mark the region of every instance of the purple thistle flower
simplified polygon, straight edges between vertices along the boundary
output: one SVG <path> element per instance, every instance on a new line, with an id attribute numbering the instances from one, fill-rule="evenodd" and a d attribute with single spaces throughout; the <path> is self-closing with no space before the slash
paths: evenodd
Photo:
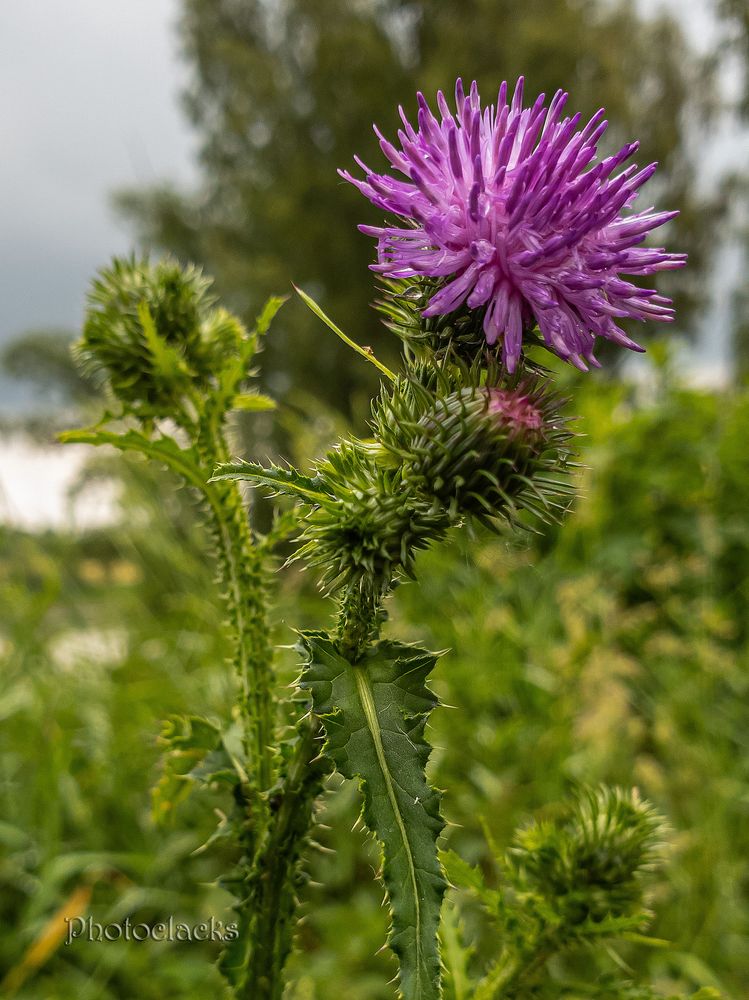
<path id="1" fill-rule="evenodd" d="M 425 277 L 444 279 L 423 313 L 425 317 L 449 314 L 465 303 L 471 309 L 485 308 L 483 327 L 488 345 L 501 341 L 504 365 L 513 372 L 521 355 L 523 332 L 537 324 L 548 348 L 584 371 L 587 362 L 599 368 L 593 352 L 597 335 L 636 351 L 644 350 L 623 332 L 615 320 L 626 318 L 672 321 L 671 300 L 623 279 L 621 275 L 646 275 L 683 266 L 687 256 L 640 246 L 648 233 L 673 218 L 678 212 L 629 211 L 641 186 L 655 173 L 655 162 L 639 171 L 635 165 L 616 171 L 638 148 L 636 141 L 592 166 L 598 143 L 607 126 L 602 108 L 580 129 L 581 114 L 561 118 L 568 95 L 558 90 L 547 109 L 543 93 L 530 108 L 523 108 L 523 80 L 519 79 L 509 106 L 506 82 L 501 85 L 496 105 L 482 110 L 475 81 L 466 98 L 461 79 L 456 84 L 456 114 L 452 114 L 442 92 L 437 92 L 438 119 L 419 92 L 418 131 L 399 108 L 405 130 L 398 130 L 399 150 L 375 128 L 382 151 L 403 180 L 389 174 L 377 174 L 356 157 L 367 178 L 359 180 L 346 171 L 338 171 L 377 206 L 400 217 L 400 225 L 358 228 L 378 238 L 378 261 L 371 269 L 392 278 Z"/>

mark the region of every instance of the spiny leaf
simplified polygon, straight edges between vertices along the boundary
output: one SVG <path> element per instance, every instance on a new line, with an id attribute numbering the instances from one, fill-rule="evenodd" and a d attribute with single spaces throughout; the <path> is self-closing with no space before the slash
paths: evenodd
<path id="1" fill-rule="evenodd" d="M 97 446 L 110 445 L 122 451 L 136 451 L 153 460 L 160 461 L 201 491 L 205 492 L 206 479 L 193 448 L 181 448 L 172 438 L 164 436 L 152 438 L 141 432 L 132 430 L 122 433 L 91 428 L 64 432 L 58 436 L 61 443 L 83 443 Z"/>
<path id="2" fill-rule="evenodd" d="M 276 409 L 276 402 L 271 398 L 265 395 L 258 393 L 242 393 L 235 397 L 233 403 L 233 408 L 247 411 L 258 412 L 270 411 Z"/>
<path id="3" fill-rule="evenodd" d="M 306 660 L 300 686 L 312 693 L 314 711 L 322 720 L 328 738 L 324 750 L 344 776 L 359 779 L 364 797 L 364 819 L 383 845 L 383 877 L 388 893 L 392 922 L 389 944 L 400 961 L 400 986 L 404 1000 L 435 1000 L 441 996 L 439 952 L 437 938 L 441 903 L 446 885 L 437 855 L 436 842 L 444 824 L 439 811 L 439 793 L 427 784 L 424 771 L 431 749 L 422 736 L 428 715 L 438 701 L 424 683 L 437 658 L 434 654 L 395 642 L 383 642 L 354 667 L 339 655 L 333 642 L 325 633 L 301 633 L 300 648 Z"/>
<path id="4" fill-rule="evenodd" d="M 330 499 L 330 495 L 321 479 L 306 477 L 292 468 L 285 469 L 275 466 L 267 468 L 251 462 L 242 462 L 221 464 L 210 481 L 231 480 L 247 481 L 255 485 L 264 485 L 273 487 L 277 492 L 317 504 L 323 503 Z"/>

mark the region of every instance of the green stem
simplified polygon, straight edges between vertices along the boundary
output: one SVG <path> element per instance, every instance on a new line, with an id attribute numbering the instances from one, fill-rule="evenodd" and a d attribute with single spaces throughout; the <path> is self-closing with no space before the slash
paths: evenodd
<path id="1" fill-rule="evenodd" d="M 250 897 L 254 911 L 250 925 L 249 958 L 246 977 L 238 995 L 249 1000 L 280 1000 L 283 990 L 283 968 L 292 944 L 293 926 L 300 856 L 313 822 L 314 802 L 322 790 L 322 782 L 329 769 L 327 762 L 319 757 L 320 723 L 310 714 L 300 726 L 298 741 L 288 765 L 286 777 L 277 795 L 271 797 L 273 817 L 265 844 L 255 860 Z"/>
<path id="2" fill-rule="evenodd" d="M 354 586 L 350 588 L 342 598 L 339 612 L 337 648 L 342 657 L 352 664 L 357 662 L 367 647 L 378 635 L 380 620 L 380 601 L 375 595 L 375 590 L 371 587 L 362 588 Z"/>
<path id="3" fill-rule="evenodd" d="M 211 511 L 216 542 L 219 552 L 219 566 L 233 630 L 236 668 L 241 689 L 240 706 L 243 722 L 244 740 L 257 786 L 261 792 L 268 790 L 272 783 L 273 744 L 272 651 L 265 605 L 267 582 L 263 556 L 253 542 L 249 522 L 237 484 L 223 481 L 208 484 L 204 487 Z M 200 428 L 197 443 L 203 465 L 212 472 L 217 465 L 228 460 L 228 449 L 221 430 L 211 425 Z"/>

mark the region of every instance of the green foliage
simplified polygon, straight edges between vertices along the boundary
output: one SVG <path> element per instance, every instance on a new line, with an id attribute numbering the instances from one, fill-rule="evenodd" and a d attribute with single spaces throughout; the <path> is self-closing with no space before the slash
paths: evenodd
<path id="1" fill-rule="evenodd" d="M 472 861 L 490 865 L 475 815 L 482 813 L 496 842 L 509 844 L 515 823 L 525 814 L 564 798 L 571 783 L 637 784 L 676 827 L 666 886 L 658 889 L 654 935 L 674 944 L 648 953 L 625 945 L 624 960 L 665 995 L 711 984 L 729 996 L 742 996 L 749 980 L 744 948 L 749 915 L 741 858 L 747 851 L 745 717 L 747 674 L 746 504 L 749 470 L 741 438 L 747 412 L 745 394 L 699 392 L 664 383 L 653 398 L 627 387 L 588 386 L 577 396 L 583 416 L 581 499 L 563 531 L 537 538 L 530 553 L 487 539 L 425 555 L 420 593 L 410 586 L 399 589 L 394 616 L 400 631 L 453 651 L 438 679 L 440 696 L 461 710 L 435 720 L 435 743 L 464 746 L 470 767 L 440 755 L 435 779 L 450 790 L 450 818 L 460 825 L 450 844 Z M 582 961 L 567 959 L 570 971 L 583 973 Z M 601 955 L 585 959 L 601 970 L 606 966 Z M 488 946 L 481 938 L 475 944 L 486 960 Z"/>
<path id="2" fill-rule="evenodd" d="M 533 813 L 549 820 L 576 783 L 637 784 L 670 820 L 668 864 L 653 886 L 654 937 L 672 942 L 667 949 L 617 939 L 618 968 L 605 949 L 568 953 L 550 964 L 554 973 L 582 986 L 555 987 L 554 1000 L 596 998 L 638 1000 L 692 995 L 702 984 L 736 1000 L 749 989 L 746 941 L 749 927 L 746 721 L 749 536 L 746 393 L 700 392 L 665 383 L 653 395 L 589 380 L 575 392 L 581 419 L 581 497 L 563 532 L 548 527 L 527 549 L 481 533 L 421 555 L 421 585 L 399 587 L 389 609 L 399 635 L 450 650 L 433 673 L 441 700 L 460 709 L 434 712 L 429 737 L 436 747 L 429 766 L 433 783 L 449 790 L 450 841 L 493 893 L 504 884 L 494 861 Z M 177 713 L 226 718 L 235 693 L 223 661 L 233 653 L 192 497 L 155 465 L 101 453 L 89 477 L 118 483 L 118 520 L 106 530 L 34 536 L 3 529 L 0 550 L 0 762 L 0 855 L 0 964 L 15 969 L 45 923 L 92 872 L 98 873 L 87 912 L 98 922 L 128 913 L 134 921 L 226 919 L 231 897 L 214 885 L 238 860 L 225 840 L 194 854 L 215 830 L 214 806 L 227 815 L 226 793 L 207 788 L 179 805 L 180 832 L 154 828 L 146 805 L 159 774 L 158 719 Z M 390 1000 L 392 960 L 376 953 L 387 927 L 379 890 L 372 881 L 373 845 L 351 829 L 361 806 L 353 786 L 331 777 L 314 839 L 303 863 L 311 878 L 297 887 L 305 919 L 296 932 L 286 988 L 295 1000 Z M 18 1000 L 108 1000 L 222 995 L 213 944 L 106 945 L 81 941 L 53 953 L 25 979 Z M 455 951 L 474 979 L 497 958 L 497 938 L 461 891 Z M 292 566 L 282 575 L 278 618 L 315 628 L 325 612 L 310 580 Z M 276 664 L 279 684 L 292 682 L 297 667 L 292 655 L 281 653 Z M 443 960 L 450 971 L 456 967 L 443 935 Z M 453 1000 L 452 974 L 445 973 L 445 993 Z M 321 422 L 311 409 L 303 430 Z M 487 845 L 482 820 L 498 845 Z"/>
<path id="3" fill-rule="evenodd" d="M 356 666 L 341 658 L 334 643 L 323 633 L 301 633 L 300 642 L 305 661 L 300 687 L 311 692 L 314 711 L 321 719 L 327 737 L 324 750 L 345 777 L 358 779 L 363 793 L 365 823 L 383 845 L 382 876 L 386 887 L 392 922 L 389 944 L 400 960 L 400 989 L 405 1000 L 430 1000 L 441 996 L 437 932 L 445 884 L 436 850 L 436 841 L 444 825 L 439 810 L 439 794 L 428 785 L 424 773 L 431 749 L 423 738 L 424 726 L 437 701 L 424 682 L 436 663 L 436 655 L 395 642 L 381 642 L 372 648 Z"/>
<path id="4" fill-rule="evenodd" d="M 119 484 L 116 524 L 76 535 L 60 531 L 34 535 L 0 527 L 0 717 L 0 921 L 7 930 L 0 944 L 0 979 L 12 974 L 21 1000 L 118 1000 L 123 996 L 188 998 L 197 994 L 219 995 L 221 980 L 212 967 L 218 945 L 208 943 L 144 945 L 79 941 L 65 947 L 59 910 L 66 905 L 100 923 L 125 919 L 155 923 L 169 918 L 195 924 L 211 918 L 227 922 L 225 894 L 211 885 L 232 857 L 221 847 L 209 855 L 193 853 L 214 825 L 208 796 L 184 804 L 188 821 L 181 829 L 157 830 L 148 815 L 149 788 L 158 775 L 157 720 L 169 713 L 185 713 L 198 703 L 209 714 L 225 715 L 231 696 L 225 672 L 215 669 L 230 653 L 220 622 L 219 597 L 204 555 L 206 541 L 188 497 L 167 475 L 118 455 L 98 464 L 97 475 L 111 477 Z M 43 940 L 47 949 L 32 951 Z"/>
<path id="5" fill-rule="evenodd" d="M 563 814 L 519 828 L 505 857 L 496 860 L 502 871 L 498 888 L 488 886 L 481 871 L 469 865 L 451 850 L 445 857 L 446 870 L 453 884 L 477 899 L 494 924 L 499 954 L 472 993 L 476 1000 L 512 1000 L 516 998 L 555 998 L 591 994 L 619 999 L 656 996 L 650 989 L 607 976 L 590 983 L 561 976 L 554 960 L 573 949 L 594 949 L 609 940 L 626 939 L 662 948 L 668 944 L 642 935 L 653 917 L 646 905 L 647 881 L 662 858 L 663 820 L 636 792 L 602 788 L 581 791 Z"/>
<path id="6" fill-rule="evenodd" d="M 82 363 L 102 375 L 107 389 L 121 404 L 125 427 L 114 426 L 108 413 L 95 428 L 63 434 L 63 441 L 113 446 L 164 464 L 195 492 L 207 523 L 223 592 L 237 680 L 236 724 L 220 730 L 192 716 L 161 736 L 166 750 L 163 773 L 154 796 L 158 816 L 171 815 L 193 783 L 209 789 L 228 784 L 233 803 L 204 847 L 225 840 L 237 853 L 233 872 L 218 881 L 236 897 L 238 933 L 222 954 L 220 968 L 236 992 L 247 990 L 258 1000 L 279 1000 L 283 982 L 281 971 L 290 946 L 300 855 L 310 823 L 312 802 L 320 789 L 319 769 L 310 766 L 312 746 L 298 738 L 293 743 L 302 760 L 279 748 L 268 614 L 269 547 L 254 538 L 236 485 L 229 481 L 209 481 L 212 468 L 227 460 L 226 415 L 236 405 L 245 410 L 265 410 L 272 401 L 242 391 L 258 346 L 283 300 L 269 299 L 250 334 L 208 296 L 208 284 L 197 271 L 164 260 L 155 265 L 132 261 L 118 261 L 94 283 L 83 338 L 77 350 Z M 171 428 L 153 420 L 170 416 L 187 438 L 187 447 L 174 437 Z"/>
<path id="7" fill-rule="evenodd" d="M 212 784 L 219 781 L 235 785 L 241 781 L 246 783 L 246 776 L 238 761 L 230 753 L 223 740 L 220 728 L 214 723 L 204 718 L 193 716 L 183 717 L 175 716 L 164 723 L 159 742 L 163 749 L 162 773 L 152 792 L 153 815 L 156 824 L 174 823 L 175 809 L 191 792 L 197 783 Z"/>

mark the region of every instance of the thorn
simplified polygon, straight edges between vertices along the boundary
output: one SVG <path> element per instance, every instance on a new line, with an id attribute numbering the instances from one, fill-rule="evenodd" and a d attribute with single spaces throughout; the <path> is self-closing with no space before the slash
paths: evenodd
<path id="1" fill-rule="evenodd" d="M 309 843 L 310 847 L 324 854 L 331 855 L 335 855 L 336 851 L 335 850 L 325 846 L 314 840 L 310 840 Z"/>

